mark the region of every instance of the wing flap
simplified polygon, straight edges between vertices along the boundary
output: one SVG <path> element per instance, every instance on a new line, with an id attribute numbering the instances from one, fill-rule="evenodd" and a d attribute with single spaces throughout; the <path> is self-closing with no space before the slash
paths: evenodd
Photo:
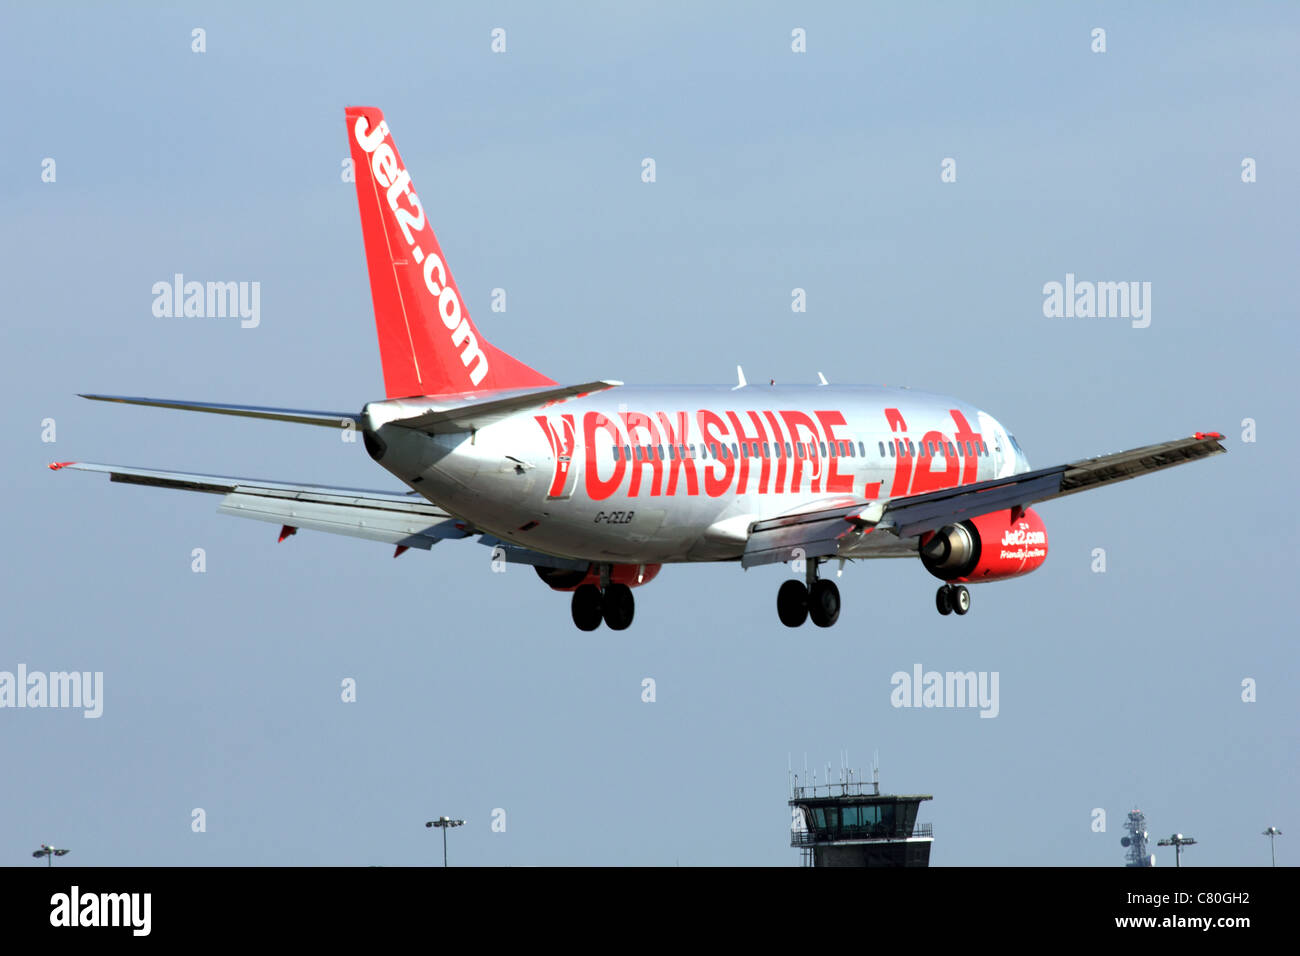
<path id="1" fill-rule="evenodd" d="M 751 526 L 741 559 L 744 568 L 767 564 L 788 562 L 795 557 L 812 558 L 836 556 L 858 542 L 869 529 L 869 523 L 860 517 L 867 503 L 865 499 L 848 505 L 837 505 L 756 522 Z"/>
<path id="2" fill-rule="evenodd" d="M 452 518 L 430 505 L 400 508 L 390 502 L 351 496 L 293 493 L 240 486 L 223 498 L 218 508 L 220 513 L 283 525 L 338 534 L 427 550 L 441 540 L 467 537 L 471 533 L 464 523 Z"/>

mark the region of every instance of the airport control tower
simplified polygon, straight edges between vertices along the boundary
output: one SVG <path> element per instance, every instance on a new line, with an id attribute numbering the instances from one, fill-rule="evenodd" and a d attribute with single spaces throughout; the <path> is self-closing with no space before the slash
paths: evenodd
<path id="1" fill-rule="evenodd" d="M 792 810 L 791 846 L 801 849 L 803 865 L 821 867 L 928 867 L 933 837 L 931 824 L 916 824 L 920 802 L 933 799 L 931 795 L 881 795 L 876 772 L 871 783 L 854 780 L 852 773 L 843 773 L 837 783 L 801 785 L 797 775 L 792 776 L 790 806 Z"/>

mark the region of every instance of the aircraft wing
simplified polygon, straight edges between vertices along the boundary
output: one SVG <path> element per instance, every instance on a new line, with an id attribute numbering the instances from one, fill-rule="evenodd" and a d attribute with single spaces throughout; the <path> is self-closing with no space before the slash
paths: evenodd
<path id="1" fill-rule="evenodd" d="M 223 495 L 218 509 L 221 513 L 279 524 L 294 530 L 305 528 L 347 535 L 407 547 L 429 549 L 438 541 L 450 538 L 463 538 L 475 533 L 472 528 L 422 498 L 398 493 L 279 482 L 248 478 L 172 472 L 113 465 L 78 462 L 52 463 L 52 470 L 66 469 L 107 473 L 111 481 Z"/>
<path id="2" fill-rule="evenodd" d="M 834 557 L 852 548 L 866 533 L 885 531 L 904 539 L 984 514 L 1058 498 L 1226 452 L 1220 433 L 1212 432 L 1023 473 L 933 492 L 852 506 L 838 505 L 753 523 L 742 559 L 744 567 L 790 560 L 794 548 L 801 548 L 804 557 Z"/>
<path id="3" fill-rule="evenodd" d="M 259 479 L 175 472 L 82 462 L 57 462 L 50 465 L 53 470 L 67 469 L 107 473 L 110 481 L 223 495 L 218 510 L 222 513 L 281 525 L 280 541 L 302 528 L 351 536 L 396 545 L 395 557 L 410 547 L 428 550 L 440 541 L 478 536 L 478 543 L 493 548 L 493 560 L 586 571 L 590 562 L 547 555 L 501 540 L 474 527 L 414 494 L 280 482 Z"/>

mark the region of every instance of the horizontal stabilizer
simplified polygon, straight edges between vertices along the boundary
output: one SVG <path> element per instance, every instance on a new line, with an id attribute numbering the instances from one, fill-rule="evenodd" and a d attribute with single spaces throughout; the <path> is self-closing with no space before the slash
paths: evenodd
<path id="1" fill-rule="evenodd" d="M 431 434 L 479 429 L 521 411 L 544 408 L 574 398 L 620 386 L 620 381 L 602 380 L 567 386 L 491 393 L 471 393 L 406 400 L 393 400 L 368 404 L 363 414 L 373 429 L 388 424 Z"/>
<path id="2" fill-rule="evenodd" d="M 360 425 L 360 416 L 354 413 L 304 410 L 188 401 L 167 399 L 89 394 L 83 394 L 79 397 L 94 400 L 247 417 L 337 428 Z"/>

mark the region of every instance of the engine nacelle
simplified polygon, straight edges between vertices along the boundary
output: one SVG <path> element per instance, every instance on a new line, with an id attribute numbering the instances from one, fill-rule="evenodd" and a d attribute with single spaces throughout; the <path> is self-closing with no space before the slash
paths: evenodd
<path id="1" fill-rule="evenodd" d="M 1045 560 L 1049 549 L 1045 525 L 1033 509 L 1026 509 L 1013 518 L 1013 511 L 1009 509 L 978 516 L 924 535 L 921 540 L 920 554 L 923 565 L 934 576 L 948 582 L 971 583 L 1008 579 L 1036 570 Z"/>
<path id="2" fill-rule="evenodd" d="M 572 591 L 584 584 L 600 585 L 600 576 L 596 566 L 592 565 L 587 571 L 581 571 L 534 565 L 538 575 L 548 586 L 557 591 Z M 618 583 L 634 588 L 646 583 L 656 577 L 663 565 L 659 564 L 638 565 L 634 564 L 614 564 L 611 570 L 611 583 Z"/>

